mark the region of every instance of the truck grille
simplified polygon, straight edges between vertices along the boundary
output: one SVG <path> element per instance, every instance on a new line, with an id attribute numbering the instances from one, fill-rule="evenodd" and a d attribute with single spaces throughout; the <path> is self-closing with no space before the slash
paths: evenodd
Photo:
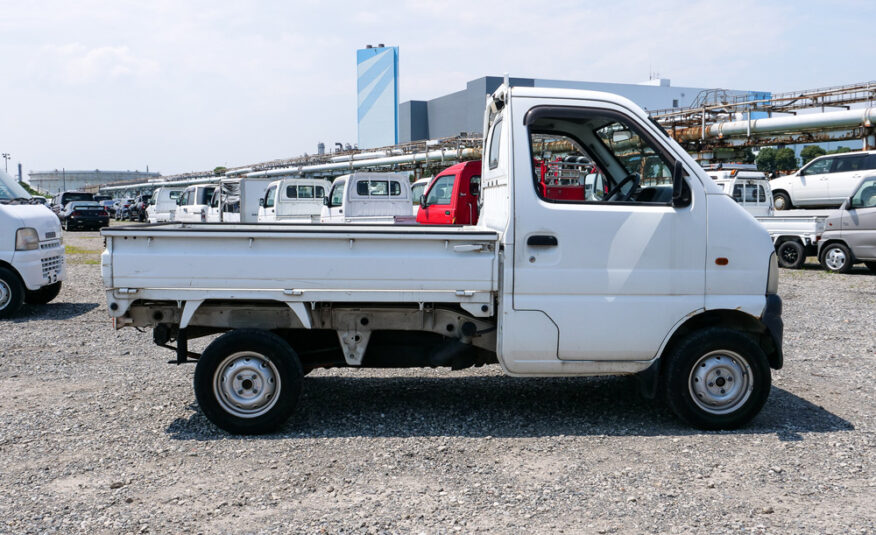
<path id="1" fill-rule="evenodd" d="M 42 268 L 42 272 L 43 276 L 47 276 L 55 272 L 60 271 L 63 265 L 64 260 L 62 256 L 55 256 L 51 257 L 41 259 Z"/>
<path id="2" fill-rule="evenodd" d="M 60 240 L 56 240 L 52 241 L 46 242 L 41 242 L 40 245 L 40 249 L 43 250 L 55 248 L 60 247 L 61 243 Z"/>

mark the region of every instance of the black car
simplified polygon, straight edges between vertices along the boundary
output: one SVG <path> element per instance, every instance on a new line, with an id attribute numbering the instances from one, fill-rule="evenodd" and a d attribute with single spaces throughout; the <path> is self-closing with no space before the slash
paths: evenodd
<path id="1" fill-rule="evenodd" d="M 69 203 L 75 201 L 93 201 L 95 196 L 91 193 L 75 191 L 65 191 L 53 197 L 50 206 L 54 213 L 60 217 L 60 214 Z"/>
<path id="2" fill-rule="evenodd" d="M 143 194 L 137 197 L 136 197 L 129 210 L 129 218 L 133 221 L 146 221 L 147 217 L 147 209 L 151 198 L 151 194 Z"/>
<path id="3" fill-rule="evenodd" d="M 75 229 L 98 229 L 109 226 L 109 214 L 100 203 L 93 201 L 74 201 L 67 204 L 59 214 L 63 229 L 69 231 Z"/>

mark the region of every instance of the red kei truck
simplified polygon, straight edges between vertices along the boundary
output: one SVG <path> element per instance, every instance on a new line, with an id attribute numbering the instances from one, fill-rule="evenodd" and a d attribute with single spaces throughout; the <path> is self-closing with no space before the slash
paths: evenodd
<path id="1" fill-rule="evenodd" d="M 420 203 L 420 209 L 417 215 L 416 223 L 432 225 L 447 224 L 475 225 L 478 221 L 478 199 L 480 191 L 481 160 L 475 160 L 456 164 L 444 170 L 432 179 Z"/>

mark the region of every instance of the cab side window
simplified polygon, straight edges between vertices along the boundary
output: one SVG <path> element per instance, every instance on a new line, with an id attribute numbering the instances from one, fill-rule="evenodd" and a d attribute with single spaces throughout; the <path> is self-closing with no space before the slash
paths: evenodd
<path id="1" fill-rule="evenodd" d="M 335 183 L 332 187 L 330 198 L 330 202 L 331 206 L 338 206 L 342 205 L 343 201 L 345 182 L 341 182 Z"/>
<path id="2" fill-rule="evenodd" d="M 426 205 L 446 205 L 451 204 L 452 193 L 456 176 L 450 175 L 437 178 L 427 195 L 426 200 Z"/>
<path id="3" fill-rule="evenodd" d="M 276 198 L 277 186 L 272 186 L 267 190 L 264 204 L 265 208 L 269 208 L 274 207 Z"/>
<path id="4" fill-rule="evenodd" d="M 499 152 L 501 144 L 502 132 L 502 119 L 500 119 L 494 123 L 491 136 L 489 150 L 489 169 L 496 169 L 499 165 Z"/>

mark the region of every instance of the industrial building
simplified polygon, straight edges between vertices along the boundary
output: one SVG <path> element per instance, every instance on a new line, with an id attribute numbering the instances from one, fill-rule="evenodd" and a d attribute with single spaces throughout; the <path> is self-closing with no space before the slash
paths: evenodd
<path id="1" fill-rule="evenodd" d="M 458 136 L 462 133 L 481 134 L 485 97 L 497 89 L 504 79 L 500 76 L 486 76 L 468 82 L 465 89 L 426 101 L 406 101 L 399 105 L 399 143 L 430 139 L 437 139 Z M 646 110 L 657 110 L 683 108 L 706 103 L 711 104 L 717 99 L 743 97 L 753 99 L 768 99 L 771 93 L 760 91 L 736 90 L 722 90 L 718 93 L 711 89 L 686 87 L 673 87 L 668 79 L 659 78 L 638 84 L 554 80 L 525 78 L 510 78 L 512 86 L 579 89 L 608 92 L 621 95 L 631 100 Z"/>
<path id="2" fill-rule="evenodd" d="M 140 182 L 157 179 L 161 176 L 158 172 L 129 171 L 87 170 L 55 170 L 50 171 L 29 171 L 29 182 L 32 187 L 44 193 L 54 195 L 63 191 L 82 190 L 91 186 L 97 186 L 114 182 Z"/>

